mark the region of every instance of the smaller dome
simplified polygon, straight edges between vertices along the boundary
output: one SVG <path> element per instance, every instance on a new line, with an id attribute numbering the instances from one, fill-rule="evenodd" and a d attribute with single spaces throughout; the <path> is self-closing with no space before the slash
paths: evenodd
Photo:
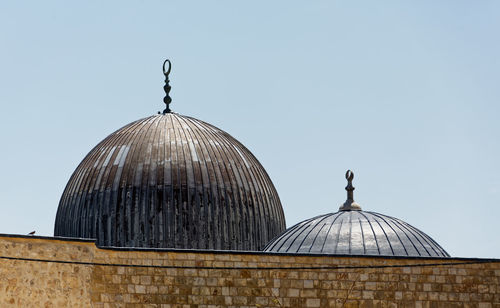
<path id="1" fill-rule="evenodd" d="M 271 241 L 263 250 L 268 252 L 322 254 L 359 255 L 405 256 L 428 257 L 449 257 L 448 253 L 430 237 L 418 229 L 399 219 L 373 212 L 362 211 L 361 206 L 354 201 L 353 194 L 354 189 L 352 185 L 353 173 L 349 170 L 345 175 L 348 181 L 347 190 L 347 201 L 340 207 L 338 212 L 318 216 L 299 223 L 288 229 L 282 234 Z"/>
<path id="2" fill-rule="evenodd" d="M 308 253 L 354 255 L 379 255 L 402 256 L 439 257 L 450 257 L 444 249 L 425 233 L 405 222 L 396 218 L 377 213 L 358 210 L 346 210 L 319 216 L 303 221 L 288 229 L 284 233 L 273 240 L 265 247 L 263 251 L 289 253 Z"/>

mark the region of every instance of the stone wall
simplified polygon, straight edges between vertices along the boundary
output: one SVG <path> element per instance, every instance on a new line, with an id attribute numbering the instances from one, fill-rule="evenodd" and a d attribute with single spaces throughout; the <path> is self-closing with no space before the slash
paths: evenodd
<path id="1" fill-rule="evenodd" d="M 0 307 L 222 307 L 397 307 L 500 307 L 500 260 L 468 259 L 451 258 L 442 259 L 277 255 L 262 253 L 204 252 L 173 250 L 157 251 L 99 249 L 92 242 L 5 236 L 0 237 Z M 76 263 L 45 262 L 41 260 L 80 262 Z M 19 259 L 6 259 L 2 257 L 14 257 Z"/>
<path id="2" fill-rule="evenodd" d="M 35 237 L 30 238 L 22 237 L 12 237 L 0 235 L 0 284 L 0 307 L 91 307 L 90 290 L 91 278 L 94 267 L 71 264 L 43 262 L 9 259 L 4 257 L 13 258 L 91 262 L 96 249 L 94 243 L 90 241 L 86 242 L 51 240 Z"/>

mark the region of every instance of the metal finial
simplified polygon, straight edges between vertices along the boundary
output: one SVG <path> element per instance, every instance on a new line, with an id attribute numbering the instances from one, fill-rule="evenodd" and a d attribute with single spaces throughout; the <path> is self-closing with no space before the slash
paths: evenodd
<path id="1" fill-rule="evenodd" d="M 361 209 L 360 205 L 355 202 L 353 196 L 353 192 L 356 188 L 352 185 L 352 181 L 354 177 L 354 173 L 350 170 L 347 170 L 345 176 L 348 182 L 347 186 L 345 188 L 347 192 L 347 199 L 343 205 L 339 208 L 340 211 L 357 210 L 361 210 Z"/>
<path id="2" fill-rule="evenodd" d="M 169 84 L 169 76 L 171 69 L 171 63 L 169 59 L 166 59 L 163 64 L 163 73 L 165 77 L 165 86 L 163 87 L 166 94 L 166 95 L 163 100 L 166 105 L 166 109 L 163 112 L 163 114 L 170 113 L 171 111 L 169 107 L 169 105 L 172 101 L 172 99 L 169 94 L 171 87 Z M 166 71 L 165 67 L 168 62 L 168 68 Z"/>

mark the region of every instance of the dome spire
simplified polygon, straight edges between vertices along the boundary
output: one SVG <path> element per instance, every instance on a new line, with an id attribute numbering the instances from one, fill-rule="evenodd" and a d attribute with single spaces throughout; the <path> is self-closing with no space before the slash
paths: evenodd
<path id="1" fill-rule="evenodd" d="M 343 205 L 339 208 L 339 211 L 362 210 L 359 204 L 355 202 L 353 196 L 353 192 L 356 188 L 352 185 L 352 181 L 354 177 L 354 173 L 350 170 L 347 170 L 345 176 L 348 182 L 347 186 L 345 188 L 347 192 L 347 199 Z"/>
<path id="2" fill-rule="evenodd" d="M 169 84 L 169 76 L 171 69 L 171 63 L 169 59 L 166 59 L 163 64 L 163 73 L 165 77 L 165 86 L 163 87 L 166 94 L 166 95 L 163 100 L 166 105 L 166 109 L 164 109 L 163 114 L 170 113 L 171 113 L 171 109 L 169 108 L 169 104 L 170 104 L 172 100 L 169 94 L 171 87 Z M 166 71 L 165 67 L 168 62 L 168 68 Z"/>

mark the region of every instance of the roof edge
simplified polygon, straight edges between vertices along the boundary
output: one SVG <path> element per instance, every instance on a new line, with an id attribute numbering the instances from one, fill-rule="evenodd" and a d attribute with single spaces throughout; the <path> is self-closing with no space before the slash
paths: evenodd
<path id="1" fill-rule="evenodd" d="M 219 254 L 229 254 L 233 255 L 238 254 L 246 255 L 279 256 L 302 257 L 324 257 L 347 258 L 364 258 L 387 259 L 402 259 L 425 260 L 468 261 L 493 262 L 500 262 L 500 258 L 485 258 L 463 257 L 429 257 L 407 256 L 373 255 L 357 255 L 335 254 L 294 253 L 268 252 L 261 251 L 217 250 L 186 249 L 170 248 L 156 248 L 134 247 L 123 247 L 101 246 L 97 246 L 95 239 L 76 238 L 52 236 L 35 236 L 15 234 L 10 234 L 0 233 L 0 238 L 12 238 L 37 239 L 55 241 L 94 243 L 97 249 L 119 251 L 134 251 L 176 253 L 195 253 L 204 254 L 208 253 Z"/>

